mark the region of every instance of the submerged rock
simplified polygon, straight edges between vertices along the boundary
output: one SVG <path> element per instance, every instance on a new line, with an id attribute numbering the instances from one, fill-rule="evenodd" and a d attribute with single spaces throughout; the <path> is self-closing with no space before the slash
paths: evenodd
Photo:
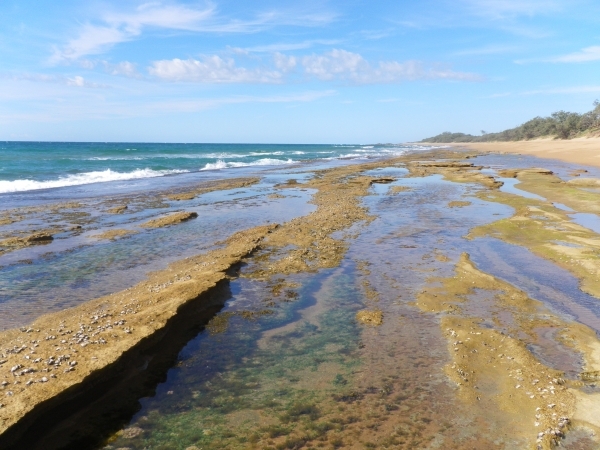
<path id="1" fill-rule="evenodd" d="M 54 239 L 52 235 L 48 232 L 39 232 L 23 237 L 18 237 L 6 239 L 0 242 L 0 246 L 4 246 L 13 247 L 11 246 L 19 247 L 40 244 L 50 243 Z"/>
<path id="2" fill-rule="evenodd" d="M 108 213 L 115 214 L 121 214 L 125 212 L 128 208 L 128 206 L 126 205 L 121 205 L 109 209 L 108 212 Z"/>
<path id="3" fill-rule="evenodd" d="M 371 325 L 378 326 L 383 323 L 383 315 L 382 311 L 378 310 L 368 311 L 370 310 L 361 310 L 356 315 L 356 320 L 361 323 Z"/>
<path id="4" fill-rule="evenodd" d="M 145 228 L 158 228 L 171 225 L 176 224 L 198 217 L 198 214 L 195 212 L 178 212 L 158 219 L 154 219 L 147 222 L 139 226 Z"/>

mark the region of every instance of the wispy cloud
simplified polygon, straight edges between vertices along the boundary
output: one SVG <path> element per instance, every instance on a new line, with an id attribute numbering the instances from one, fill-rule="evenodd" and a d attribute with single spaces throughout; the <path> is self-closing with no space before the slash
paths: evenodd
<path id="1" fill-rule="evenodd" d="M 26 74 L 6 74 L 0 75 L 0 78 L 16 81 L 23 81 L 39 83 L 47 83 L 58 84 L 80 88 L 90 88 L 94 89 L 103 88 L 107 88 L 111 87 L 105 84 L 92 82 L 87 80 L 83 77 L 78 75 L 69 77 L 67 76 L 62 76 L 43 74 Z"/>
<path id="2" fill-rule="evenodd" d="M 158 2 L 151 2 L 138 6 L 134 11 L 120 12 L 105 12 L 93 23 L 86 23 L 81 26 L 76 37 L 70 40 L 62 48 L 55 48 L 50 62 L 54 64 L 73 61 L 86 56 L 104 53 L 115 45 L 138 38 L 147 29 L 166 29 L 179 31 L 233 33 L 247 33 L 256 32 L 275 25 L 291 25 L 309 27 L 325 25 L 335 19 L 335 15 L 327 12 L 317 13 L 304 13 L 296 11 L 270 11 L 257 14 L 253 19 L 246 20 L 230 19 L 218 15 L 216 6 L 210 2 L 203 8 L 196 8 L 175 3 L 165 4 Z"/>
<path id="3" fill-rule="evenodd" d="M 514 62 L 518 64 L 538 63 L 542 62 L 547 63 L 579 63 L 596 61 L 600 61 L 600 46 L 590 46 L 579 51 L 563 55 L 544 58 L 532 58 L 515 60 Z"/>
<path id="4" fill-rule="evenodd" d="M 567 87 L 551 88 L 535 90 L 527 91 L 524 92 L 520 95 L 542 95 L 565 94 L 577 94 L 600 93 L 600 85 L 585 85 L 583 86 L 575 86 Z"/>
<path id="5" fill-rule="evenodd" d="M 510 92 L 503 92 L 505 93 L 500 93 L 492 94 L 488 96 L 482 97 L 485 98 L 499 98 L 508 97 L 512 95 L 512 93 Z"/>
<path id="6" fill-rule="evenodd" d="M 316 101 L 328 97 L 336 95 L 338 91 L 332 90 L 326 90 L 322 91 L 310 91 L 285 95 L 269 96 L 238 96 L 222 98 L 187 100 L 177 100 L 151 103 L 146 105 L 149 111 L 164 112 L 164 111 L 179 112 L 191 112 L 215 108 L 227 105 L 249 103 L 303 103 Z"/>
<path id="7" fill-rule="evenodd" d="M 205 56 L 199 60 L 193 59 L 184 60 L 178 59 L 154 61 L 149 68 L 150 75 L 166 81 L 181 81 L 205 83 L 281 83 L 286 80 L 286 76 L 298 71 L 307 79 L 315 79 L 323 81 L 343 81 L 360 84 L 396 83 L 406 81 L 443 79 L 448 80 L 478 81 L 483 78 L 476 74 L 456 71 L 437 65 L 427 65 L 420 61 L 380 61 L 373 65 L 359 54 L 340 49 L 334 49 L 326 53 L 309 55 L 299 58 L 281 53 L 274 53 L 273 67 L 246 68 L 237 66 L 235 60 L 231 58 L 224 59 L 217 55 Z"/>
<path id="8" fill-rule="evenodd" d="M 28 90 L 18 89 L 23 80 L 6 79 L 0 78 L 0 118 L 5 124 L 26 120 L 42 122 L 61 122 L 84 119 L 100 119 L 164 116 L 165 113 L 192 113 L 239 104 L 287 104 L 291 105 L 314 102 L 337 95 L 336 90 L 316 90 L 297 92 L 281 95 L 253 96 L 233 96 L 206 98 L 183 95 L 165 100 L 148 100 L 146 96 L 124 100 L 117 95 L 107 96 L 90 95 L 89 91 L 80 90 L 78 94 L 69 95 L 69 88 L 64 85 L 55 85 L 50 89 L 39 90 L 33 95 Z M 19 112 L 11 111 L 10 102 L 16 102 L 27 105 L 27 112 Z"/>
<path id="9" fill-rule="evenodd" d="M 395 34 L 395 29 L 391 28 L 375 30 L 362 30 L 358 33 L 365 39 L 372 40 L 376 40 L 391 36 Z"/>
<path id="10" fill-rule="evenodd" d="M 193 9 L 185 6 L 173 4 L 164 6 L 159 3 L 146 3 L 138 7 L 135 11 L 127 13 L 105 13 L 99 20 L 100 24 L 87 23 L 81 26 L 78 36 L 68 41 L 63 48 L 55 50 L 51 59 L 52 63 L 68 62 L 73 61 L 85 56 L 103 53 L 116 44 L 131 40 L 140 35 L 145 27 L 165 28 L 179 30 L 198 30 L 201 24 L 214 16 L 215 8 L 211 5 L 204 9 Z"/>
<path id="11" fill-rule="evenodd" d="M 585 62 L 596 61 L 600 60 L 600 46 L 592 46 L 581 49 L 582 50 L 568 54 L 552 58 L 547 60 L 548 62 L 563 63 L 578 63 Z"/>
<path id="12" fill-rule="evenodd" d="M 513 52 L 517 51 L 522 50 L 522 47 L 518 47 L 513 45 L 489 45 L 481 47 L 466 49 L 458 51 L 452 53 L 452 55 L 457 56 L 477 56 L 494 55 Z"/>
<path id="13" fill-rule="evenodd" d="M 266 53 L 290 51 L 306 49 L 321 45 L 334 45 L 339 44 L 342 40 L 333 40 L 315 39 L 313 40 L 306 40 L 294 43 L 278 43 L 259 46 L 247 47 L 231 47 L 231 50 L 237 53 L 245 54 L 250 53 Z"/>

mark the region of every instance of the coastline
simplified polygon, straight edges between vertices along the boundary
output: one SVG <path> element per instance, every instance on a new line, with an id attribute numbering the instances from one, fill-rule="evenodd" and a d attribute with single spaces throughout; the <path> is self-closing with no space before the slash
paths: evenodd
<path id="1" fill-rule="evenodd" d="M 460 147 L 485 152 L 490 152 L 514 154 L 521 154 L 535 156 L 542 159 L 555 159 L 574 164 L 579 164 L 600 167 L 600 137 L 595 137 L 591 138 L 576 138 L 568 140 L 542 139 L 527 141 L 501 142 L 463 143 L 455 143 L 447 144 L 453 147 Z"/>
<path id="2" fill-rule="evenodd" d="M 471 228 L 467 241 L 490 237 L 526 248 L 539 257 L 552 262 L 579 280 L 584 291 L 599 297 L 600 289 L 596 279 L 600 266 L 589 254 L 600 249 L 598 233 L 573 223 L 570 216 L 553 205 L 556 201 L 580 213 L 594 212 L 600 195 L 569 185 L 550 171 L 506 167 L 503 173 L 486 173 L 485 155 L 449 149 L 415 153 L 399 157 L 318 171 L 299 187 L 315 190 L 311 202 L 317 209 L 285 222 L 248 229 L 233 235 L 217 249 L 195 257 L 180 260 L 133 287 L 38 319 L 28 327 L 0 332 L 4 348 L 3 379 L 21 383 L 1 387 L 6 399 L 0 411 L 3 448 L 21 444 L 32 428 L 44 431 L 39 417 L 50 417 L 74 404 L 70 414 L 81 419 L 81 401 L 95 389 L 104 374 L 110 380 L 131 361 L 144 372 L 144 358 L 160 352 L 161 338 L 172 319 L 186 314 L 186 304 L 213 311 L 195 324 L 196 332 L 218 312 L 228 297 L 226 284 L 239 277 L 268 283 L 275 299 L 284 290 L 293 286 L 291 275 L 313 274 L 342 265 L 355 237 L 382 218 L 366 208 L 364 200 L 381 194 L 383 203 L 413 198 L 422 180 L 443 180 L 441 187 L 466 186 L 467 191 L 448 203 L 443 212 L 460 216 L 465 209 L 495 204 L 505 206 L 503 219 L 490 218 L 488 222 Z M 457 259 L 448 258 L 449 248 L 440 239 L 434 248 L 426 248 L 421 260 L 433 260 L 432 272 L 414 294 L 414 303 L 405 307 L 422 311 L 412 318 L 438 324 L 438 345 L 448 353 L 440 361 L 448 360 L 436 376 L 446 375 L 455 390 L 447 399 L 468 418 L 496 410 L 489 418 L 499 429 L 479 442 L 492 442 L 509 429 L 512 439 L 549 449 L 571 428 L 600 431 L 600 421 L 588 411 L 600 409 L 600 402 L 591 386 L 600 370 L 600 343 L 595 322 L 583 323 L 562 317 L 522 290 L 478 267 L 462 249 Z M 365 303 L 355 316 L 363 336 L 361 358 L 377 366 L 382 339 L 376 333 L 407 322 L 403 315 L 394 320 L 394 305 L 385 298 L 383 287 L 369 276 L 381 273 L 375 261 L 359 263 Z M 577 379 L 569 379 L 562 371 L 529 350 L 533 345 L 572 350 L 583 359 Z M 378 407 L 382 395 L 366 384 L 382 374 L 365 376 L 365 393 L 345 392 L 344 409 L 363 411 Z M 45 443 L 27 441 L 29 448 L 59 448 L 78 438 L 67 417 L 54 431 L 46 430 Z M 518 178 L 523 189 L 544 199 L 526 198 L 501 190 L 508 178 Z M 303 440 L 301 431 L 261 438 L 256 445 L 282 445 L 294 436 Z M 404 410 L 388 402 L 385 408 L 390 427 Z M 419 247 L 411 243 L 410 235 L 427 231 L 400 227 L 395 233 L 410 238 L 403 251 Z M 298 189 L 298 183 L 292 178 L 275 185 L 278 192 Z M 480 311 L 475 299 L 482 292 L 490 292 L 490 305 Z M 372 442 L 384 437 L 365 424 Z M 119 435 L 113 439 L 140 438 L 136 431 Z M 491 310 L 494 329 L 481 325 Z M 360 419 L 345 425 L 359 433 Z M 320 407 L 322 416 L 331 397 L 328 393 Z M 426 195 L 416 204 L 427 207 L 431 200 Z M 456 443 L 451 433 L 446 437 L 449 449 Z M 275 302 L 252 316 L 269 313 Z M 227 326 L 225 322 L 211 328 L 219 332 Z M 503 371 L 488 370 L 491 361 Z M 29 372 L 30 365 L 46 368 Z M 513 315 L 506 325 L 502 322 L 507 314 Z M 347 436 L 334 427 L 330 433 Z M 368 316 L 378 320 L 361 320 Z"/>

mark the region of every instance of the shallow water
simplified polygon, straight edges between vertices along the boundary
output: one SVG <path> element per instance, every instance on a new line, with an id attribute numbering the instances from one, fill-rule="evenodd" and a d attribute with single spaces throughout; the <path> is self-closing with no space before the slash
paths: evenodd
<path id="1" fill-rule="evenodd" d="M 460 254 L 467 251 L 477 268 L 508 282 L 567 320 L 577 320 L 600 332 L 600 301 L 580 291 L 578 281 L 566 271 L 520 247 L 491 238 L 465 239 L 471 228 L 511 216 L 514 210 L 506 205 L 484 201 L 474 196 L 482 187 L 445 181 L 441 175 L 406 179 L 407 170 L 401 166 L 369 171 L 367 175 L 397 178 L 392 184 L 374 184 L 363 203 L 377 219 L 367 225 L 359 224 L 337 235 L 354 235 L 341 267 L 262 281 L 243 277 L 253 269 L 253 259 L 242 269 L 242 278 L 231 280 L 232 297 L 205 330 L 187 344 L 152 397 L 140 399 L 140 411 L 106 443 L 105 448 L 152 449 L 285 448 L 504 448 L 524 448 L 524 437 L 510 434 L 511 419 L 483 401 L 478 405 L 464 404 L 443 371 L 450 359 L 448 344 L 439 326 L 440 314 L 422 312 L 414 304 L 420 292 L 439 283 L 439 278 L 452 277 Z M 260 184 L 242 189 L 210 193 L 166 208 L 199 212 L 199 218 L 170 228 L 147 231 L 120 240 L 89 244 L 89 233 L 75 238 L 78 245 L 57 249 L 40 258 L 43 247 L 25 250 L 0 272 L 0 327 L 23 323 L 40 314 L 127 287 L 168 262 L 204 251 L 234 231 L 269 222 L 281 222 L 311 211 L 310 192 L 301 185 L 312 173 L 300 168 L 266 171 Z M 581 357 L 560 344 L 555 327 L 535 329 L 538 338 L 527 347 L 543 363 L 563 372 L 573 380 L 581 370 Z M 499 306 L 495 291 L 475 290 L 461 304 L 465 316 L 481 319 L 481 326 L 511 333 L 517 316 Z M 384 322 L 379 328 L 357 324 L 355 314 L 361 309 L 383 311 Z M 488 160 L 496 168 L 526 166 L 522 159 L 512 156 L 486 156 L 476 159 L 476 165 Z M 276 190 L 274 185 L 296 178 L 299 188 Z M 121 227 L 129 226 L 127 217 L 114 217 Z M 567 168 L 549 163 L 549 168 L 566 173 Z M 268 198 L 275 191 L 286 199 Z M 507 186 L 525 197 L 530 193 Z M 392 194 L 393 186 L 408 188 Z M 459 207 L 448 207 L 448 203 L 462 201 Z M 26 255 L 32 257 L 31 263 L 20 262 Z M 573 438 L 571 449 L 583 441 Z M 141 209 L 138 218 L 152 213 Z"/>
<path id="2" fill-rule="evenodd" d="M 78 236 L 61 239 L 60 235 L 50 244 L 31 247 L 9 253 L 0 257 L 0 298 L 0 330 L 27 324 L 40 315 L 77 305 L 82 302 L 124 289 L 144 279 L 150 271 L 162 269 L 170 262 L 207 251 L 220 241 L 237 231 L 268 223 L 281 223 L 314 210 L 314 206 L 307 203 L 313 191 L 304 189 L 276 190 L 283 198 L 269 198 L 278 179 L 273 176 L 270 180 L 251 187 L 207 193 L 192 200 L 174 202 L 161 209 L 161 215 L 180 210 L 198 212 L 198 218 L 174 226 L 150 230 L 135 228 L 130 222 L 140 223 L 150 218 L 154 211 L 145 209 L 133 214 L 110 215 L 98 224 L 96 229 Z M 91 237 L 107 229 L 109 225 L 139 232 L 116 240 L 101 240 Z"/>
<path id="3" fill-rule="evenodd" d="M 574 213 L 569 215 L 574 222 L 597 233 L 600 233 L 600 218 L 598 215 L 590 213 Z"/>
<path id="4" fill-rule="evenodd" d="M 497 177 L 498 180 L 504 183 L 499 189 L 500 191 L 518 195 L 522 197 L 536 199 L 543 201 L 547 199 L 536 194 L 531 193 L 520 189 L 516 186 L 521 183 L 515 178 L 509 178 Z"/>
<path id="5" fill-rule="evenodd" d="M 523 249 L 492 239 L 464 240 L 470 228 L 512 215 L 512 208 L 469 196 L 479 187 L 444 181 L 441 176 L 402 179 L 403 171 L 373 171 L 369 174 L 401 177 L 390 186 L 401 185 L 411 189 L 391 196 L 388 185 L 375 184 L 365 203 L 378 218 L 366 227 L 353 227 L 352 232 L 360 231 L 339 269 L 322 271 L 316 276 L 294 276 L 285 281 L 299 283 L 297 299 L 287 303 L 273 297 L 265 283 L 243 280 L 235 281 L 234 298 L 218 317 L 228 319 L 229 327 L 220 334 L 202 333 L 181 354 L 181 364 L 169 372 L 166 382 L 158 388 L 156 397 L 142 400 L 142 409 L 110 446 L 136 448 L 262 448 L 294 448 L 307 447 L 390 448 L 521 448 L 520 438 L 501 433 L 507 418 L 465 405 L 456 398 L 454 389 L 447 383 L 442 367 L 448 362 L 447 343 L 441 335 L 436 316 L 422 313 L 412 305 L 418 293 L 431 284 L 431 277 L 452 277 L 455 263 L 462 252 L 468 252 L 480 269 L 506 280 L 565 317 L 576 318 L 600 331 L 598 300 L 579 292 L 576 278 Z M 541 361 L 573 378 L 581 368 L 581 359 L 558 343 L 553 330 L 539 330 L 540 339 L 529 348 Z M 465 312 L 479 317 L 498 316 L 486 326 L 511 325 L 512 318 L 499 312 L 492 293 L 484 291 L 472 295 Z M 375 328 L 355 324 L 354 315 L 361 308 L 383 310 L 384 324 Z M 246 317 L 231 314 L 241 309 L 255 311 L 267 303 L 274 314 Z M 447 208 L 448 202 L 462 199 L 472 203 L 461 208 Z"/>

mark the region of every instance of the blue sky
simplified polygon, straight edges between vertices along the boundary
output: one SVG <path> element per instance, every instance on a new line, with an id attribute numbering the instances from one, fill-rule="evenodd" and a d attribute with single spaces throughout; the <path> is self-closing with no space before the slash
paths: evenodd
<path id="1" fill-rule="evenodd" d="M 535 0 L 305 1 L 139 1 L 3 0 L 0 5 L 0 140 L 310 143 L 361 143 L 414 141 L 443 131 L 492 132 L 515 126 L 532 117 L 562 109 L 581 112 L 591 109 L 593 100 L 600 97 L 600 3 L 593 0 Z"/>

